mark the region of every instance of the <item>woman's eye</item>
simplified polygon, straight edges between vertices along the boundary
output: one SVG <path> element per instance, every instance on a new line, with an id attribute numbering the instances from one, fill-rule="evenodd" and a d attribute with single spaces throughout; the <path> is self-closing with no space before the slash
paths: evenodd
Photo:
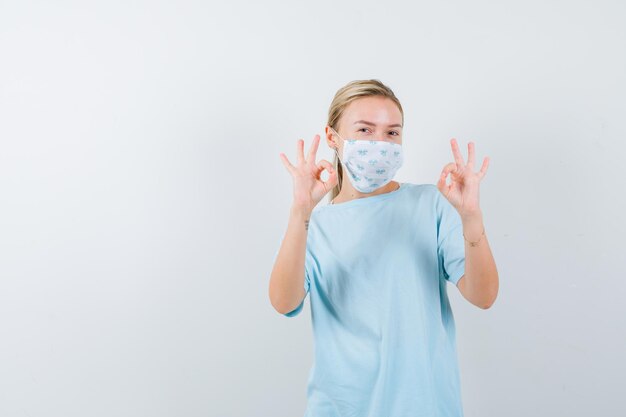
<path id="1" fill-rule="evenodd" d="M 389 133 L 394 135 L 395 136 L 399 136 L 399 132 L 395 131 L 390 131 Z M 361 132 L 362 131 L 366 131 L 370 129 L 367 128 L 361 128 L 357 131 Z"/>

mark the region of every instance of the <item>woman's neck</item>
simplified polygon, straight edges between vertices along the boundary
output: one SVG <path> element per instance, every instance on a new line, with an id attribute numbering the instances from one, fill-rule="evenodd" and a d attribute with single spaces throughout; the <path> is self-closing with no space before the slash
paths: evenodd
<path id="1" fill-rule="evenodd" d="M 383 194 L 394 191 L 400 188 L 400 182 L 392 181 L 384 186 L 377 189 L 371 193 L 362 193 L 353 188 L 351 184 L 345 183 L 345 184 L 337 195 L 329 204 L 337 204 L 353 200 L 354 199 L 370 197 L 376 195 Z"/>

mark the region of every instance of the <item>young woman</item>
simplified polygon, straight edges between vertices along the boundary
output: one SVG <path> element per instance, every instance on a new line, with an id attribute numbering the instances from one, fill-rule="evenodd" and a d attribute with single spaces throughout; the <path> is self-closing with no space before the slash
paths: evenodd
<path id="1" fill-rule="evenodd" d="M 474 144 L 470 141 L 466 165 L 454 138 L 450 142 L 455 162 L 445 165 L 436 184 L 398 183 L 392 179 L 403 162 L 402 142 L 403 110 L 394 93 L 377 79 L 350 82 L 337 92 L 330 106 L 326 131 L 326 142 L 335 152 L 334 164 L 315 158 L 320 138 L 317 134 L 305 157 L 303 139 L 297 142 L 297 165 L 292 165 L 282 152 L 279 157 L 293 178 L 293 198 L 287 230 L 276 257 L 270 280 L 269 295 L 273 308 L 289 318 L 300 312 L 309 292 L 315 344 L 315 359 L 308 379 L 306 417 L 372 417 L 463 416 L 455 336 L 455 325 L 447 294 L 447 282 L 454 284 L 469 302 L 485 310 L 492 305 L 498 293 L 498 275 L 484 230 L 479 200 L 479 184 L 486 172 L 489 160 L 485 158 L 480 172 L 474 172 Z M 317 205 L 329 191 L 331 200 L 328 204 Z M 328 172 L 327 182 L 320 179 L 324 169 Z"/>

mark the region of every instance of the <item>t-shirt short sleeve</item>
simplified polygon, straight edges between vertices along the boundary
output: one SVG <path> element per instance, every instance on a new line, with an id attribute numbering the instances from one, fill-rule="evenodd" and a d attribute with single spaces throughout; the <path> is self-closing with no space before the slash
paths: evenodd
<path id="1" fill-rule="evenodd" d="M 309 273 L 308 272 L 305 267 L 305 277 L 304 282 L 305 296 L 300 304 L 293 310 L 287 313 L 283 314 L 288 317 L 292 317 L 297 315 L 302 311 L 306 297 L 309 291 L 310 285 Z"/>
<path id="2" fill-rule="evenodd" d="M 437 227 L 438 231 L 437 235 L 438 253 L 440 273 L 446 280 L 456 285 L 465 272 L 465 242 L 464 242 L 462 221 L 458 212 L 452 205 L 443 195 L 435 185 L 437 216 Z"/>

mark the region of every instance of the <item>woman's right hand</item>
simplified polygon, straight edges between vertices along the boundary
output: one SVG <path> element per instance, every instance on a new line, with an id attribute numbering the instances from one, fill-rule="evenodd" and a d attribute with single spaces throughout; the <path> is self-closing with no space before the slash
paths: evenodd
<path id="1" fill-rule="evenodd" d="M 293 204 L 298 207 L 311 211 L 319 202 L 338 182 L 338 177 L 333 165 L 329 162 L 323 159 L 316 163 L 315 160 L 320 140 L 320 134 L 314 136 L 313 142 L 306 158 L 304 156 L 304 140 L 299 139 L 297 145 L 297 151 L 298 165 L 294 166 L 291 164 L 284 153 L 280 153 L 281 160 L 286 168 L 293 177 L 294 193 L 294 199 Z M 325 182 L 321 180 L 321 173 L 325 170 L 329 172 L 329 178 Z"/>

